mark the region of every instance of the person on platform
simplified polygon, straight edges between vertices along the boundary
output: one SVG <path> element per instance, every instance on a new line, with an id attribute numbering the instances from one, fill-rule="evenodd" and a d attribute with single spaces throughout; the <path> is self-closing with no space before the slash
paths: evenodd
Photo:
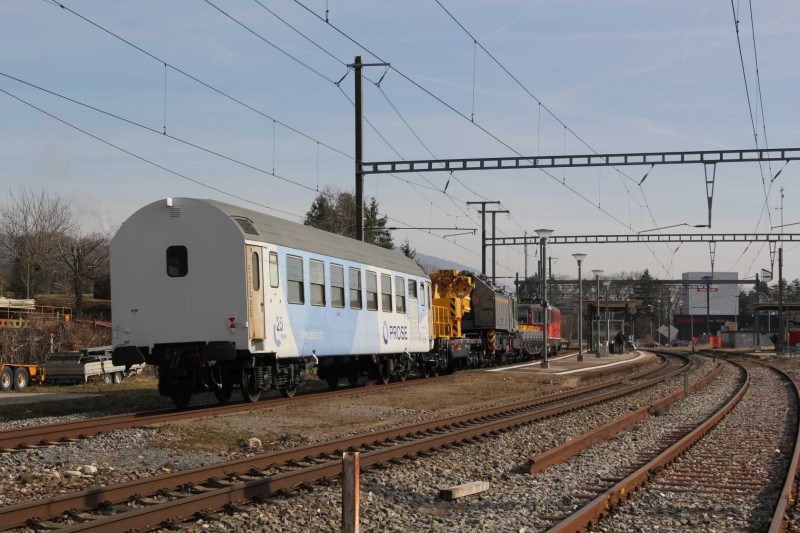
<path id="1" fill-rule="evenodd" d="M 621 330 L 619 331 L 618 331 L 615 337 L 614 345 L 616 349 L 616 353 L 621 354 L 623 353 L 624 341 L 624 336 Z"/>

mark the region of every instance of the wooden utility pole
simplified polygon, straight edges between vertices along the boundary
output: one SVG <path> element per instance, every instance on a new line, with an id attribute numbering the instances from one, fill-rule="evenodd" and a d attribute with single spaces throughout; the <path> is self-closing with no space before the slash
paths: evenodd
<path id="1" fill-rule="evenodd" d="M 344 452 L 342 462 L 342 533 L 359 533 L 360 527 L 359 517 L 360 497 L 360 452 Z"/>
<path id="2" fill-rule="evenodd" d="M 353 68 L 355 85 L 354 96 L 355 120 L 355 207 L 356 214 L 355 235 L 356 240 L 364 241 L 364 192 L 363 188 L 364 184 L 363 155 L 363 76 L 362 71 L 363 67 L 380 66 L 388 67 L 389 63 L 362 63 L 362 56 L 355 56 L 355 62 L 348 66 Z"/>
<path id="3" fill-rule="evenodd" d="M 355 116 L 355 182 L 356 240 L 364 241 L 364 228 L 363 205 L 364 201 L 363 186 L 364 175 L 362 170 L 363 156 L 363 86 L 362 68 L 363 66 L 361 56 L 356 56 L 353 66 L 355 76 L 355 94 L 354 98 Z"/>

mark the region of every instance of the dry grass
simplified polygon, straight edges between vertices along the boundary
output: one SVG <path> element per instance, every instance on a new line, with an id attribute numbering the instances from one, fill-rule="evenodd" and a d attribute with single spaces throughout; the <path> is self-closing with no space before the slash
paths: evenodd
<path id="1" fill-rule="evenodd" d="M 60 401 L 45 402 L 17 405 L 13 408 L 3 409 L 0 413 L 0 421 L 6 421 L 49 416 L 64 416 L 70 414 L 112 410 L 116 412 L 128 412 L 172 407 L 171 401 L 158 395 L 156 378 L 148 375 L 131 376 L 118 385 L 109 385 L 92 383 L 76 385 L 54 386 L 39 386 L 31 387 L 26 391 L 67 394 L 98 394 L 92 397 L 82 397 Z"/>
<path id="2" fill-rule="evenodd" d="M 490 373 L 479 371 L 457 373 L 445 381 L 429 382 L 422 381 L 410 387 L 384 391 L 378 386 L 366 386 L 363 394 L 347 397 L 332 398 L 326 401 L 257 410 L 233 416 L 222 416 L 209 419 L 181 421 L 171 424 L 162 436 L 162 444 L 174 446 L 184 451 L 202 452 L 240 449 L 250 436 L 259 438 L 266 449 L 277 449 L 330 439 L 350 434 L 376 430 L 476 410 L 490 406 L 534 397 L 564 388 L 563 384 L 543 384 L 534 374 Z M 567 387 L 575 386 L 572 379 Z"/>

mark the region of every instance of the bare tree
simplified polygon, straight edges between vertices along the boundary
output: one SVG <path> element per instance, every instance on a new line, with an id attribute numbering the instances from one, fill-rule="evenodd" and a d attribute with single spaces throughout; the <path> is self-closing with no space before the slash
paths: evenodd
<path id="1" fill-rule="evenodd" d="M 13 259 L 18 277 L 22 284 L 28 299 L 36 292 L 37 282 L 54 269 L 57 261 L 58 242 L 66 234 L 74 230 L 76 224 L 67 202 L 57 195 L 51 194 L 45 189 L 36 192 L 30 189 L 25 188 L 17 193 L 10 192 L 8 199 L 0 209 L 0 234 L 2 234 L 2 245 Z"/>
<path id="2" fill-rule="evenodd" d="M 109 238 L 105 235 L 97 233 L 88 235 L 73 234 L 64 236 L 59 242 L 58 254 L 60 259 L 59 271 L 67 280 L 74 298 L 74 304 L 73 309 L 75 316 L 80 317 L 83 311 L 83 295 L 89 284 L 107 274 L 109 270 Z"/>
<path id="3" fill-rule="evenodd" d="M 355 237 L 355 197 L 353 193 L 339 190 L 328 185 L 316 198 L 307 214 L 303 224 L 333 233 L 350 237 Z M 373 244 L 390 249 L 395 248 L 391 232 L 385 228 L 388 221 L 388 216 L 381 216 L 378 210 L 378 202 L 373 196 L 364 207 L 364 242 Z"/>

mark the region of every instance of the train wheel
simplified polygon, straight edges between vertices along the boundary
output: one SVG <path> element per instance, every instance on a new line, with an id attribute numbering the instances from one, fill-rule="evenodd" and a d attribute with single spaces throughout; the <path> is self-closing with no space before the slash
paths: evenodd
<path id="1" fill-rule="evenodd" d="M 215 397 L 220 404 L 225 404 L 229 403 L 232 397 L 233 389 L 233 384 L 223 378 L 222 388 L 215 388 L 213 392 Z"/>
<path id="2" fill-rule="evenodd" d="M 123 380 L 123 376 L 122 372 L 117 372 L 113 374 L 112 379 L 113 383 L 116 384 L 121 384 Z"/>
<path id="3" fill-rule="evenodd" d="M 186 384 L 177 383 L 172 391 L 170 395 L 174 405 L 179 409 L 186 409 L 191 401 L 192 391 Z"/>
<path id="4" fill-rule="evenodd" d="M 104 373 L 102 376 L 102 383 L 107 385 L 112 383 L 112 375 L 107 373 Z"/>
<path id="5" fill-rule="evenodd" d="M 348 374 L 348 381 L 351 387 L 356 387 L 358 384 L 359 380 L 359 376 L 358 372 L 354 370 Z"/>
<path id="6" fill-rule="evenodd" d="M 431 366 L 429 363 L 423 362 L 420 367 L 421 376 L 424 378 L 429 378 L 432 374 L 431 370 Z"/>
<path id="7" fill-rule="evenodd" d="M 337 390 L 339 387 L 339 378 L 338 374 L 336 375 L 332 375 L 326 378 L 326 381 L 330 390 Z"/>
<path id="8" fill-rule="evenodd" d="M 21 391 L 28 387 L 29 380 L 29 376 L 28 372 L 26 368 L 17 368 L 14 374 L 14 390 Z"/>
<path id="9" fill-rule="evenodd" d="M 248 402 L 253 403 L 257 402 L 260 398 L 261 392 L 262 392 L 260 388 L 255 385 L 255 376 L 252 370 L 245 369 L 242 371 L 241 384 L 241 391 L 243 399 Z"/>
<path id="10" fill-rule="evenodd" d="M 0 374 L 0 391 L 4 392 L 10 390 L 14 381 L 12 369 L 8 367 L 5 367 Z"/>
<path id="11" fill-rule="evenodd" d="M 378 364 L 379 381 L 383 384 L 388 384 L 391 376 L 390 371 L 390 366 L 387 360 L 383 359 Z"/>
<path id="12" fill-rule="evenodd" d="M 290 387 L 282 387 L 280 390 L 282 395 L 286 398 L 293 398 L 297 392 L 298 386 L 294 385 Z"/>

